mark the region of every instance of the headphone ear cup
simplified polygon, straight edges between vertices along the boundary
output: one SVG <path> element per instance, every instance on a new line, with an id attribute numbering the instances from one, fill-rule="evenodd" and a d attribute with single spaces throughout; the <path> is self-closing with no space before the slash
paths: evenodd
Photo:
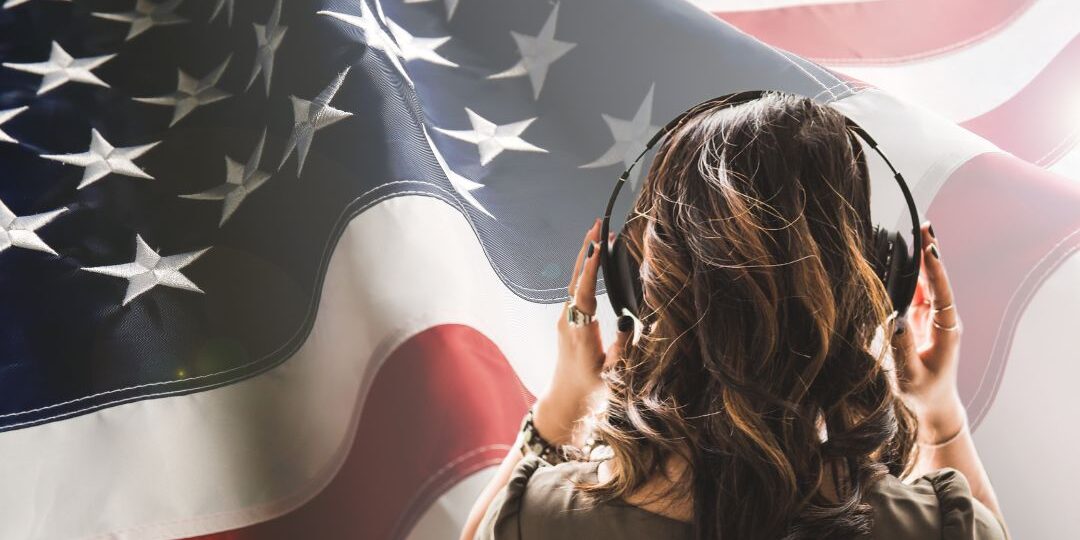
<path id="1" fill-rule="evenodd" d="M 640 277 L 640 266 L 630 252 L 624 236 L 619 233 L 610 246 L 609 260 L 604 266 L 604 273 L 605 283 L 609 299 L 617 316 L 628 312 L 637 318 L 639 314 L 638 309 L 642 302 L 642 287 Z"/>
<path id="2" fill-rule="evenodd" d="M 905 273 L 909 267 L 912 258 L 908 251 L 908 245 L 905 239 L 899 232 L 889 232 L 892 247 L 886 283 L 886 288 L 894 307 L 902 316 L 906 311 L 911 301 L 915 290 L 914 283 L 911 283 L 911 276 Z"/>
<path id="3" fill-rule="evenodd" d="M 869 249 L 869 261 L 876 274 L 883 284 L 888 287 L 889 272 L 893 249 L 892 242 L 890 238 L 889 232 L 876 225 L 873 228 Z"/>
<path id="4" fill-rule="evenodd" d="M 872 239 L 871 252 L 871 265 L 886 289 L 894 308 L 902 315 L 906 310 L 910 302 L 914 289 L 904 273 L 910 264 L 911 258 L 906 240 L 900 233 L 885 230 L 875 225 Z"/>

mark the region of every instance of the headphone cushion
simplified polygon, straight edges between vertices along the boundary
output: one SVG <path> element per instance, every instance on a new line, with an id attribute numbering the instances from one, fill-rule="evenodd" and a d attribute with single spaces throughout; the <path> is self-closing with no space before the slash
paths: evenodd
<path id="1" fill-rule="evenodd" d="M 870 244 L 869 255 L 869 262 L 880 280 L 887 286 L 890 272 L 893 249 L 892 240 L 891 242 L 889 231 L 882 229 L 880 226 L 874 225 Z"/>
<path id="2" fill-rule="evenodd" d="M 914 289 L 909 282 L 910 276 L 905 274 L 910 265 L 911 257 L 908 251 L 908 244 L 902 235 L 898 232 L 890 232 L 889 235 L 891 239 L 892 249 L 886 284 L 886 288 L 892 301 L 893 306 L 902 312 L 906 311 L 906 307 L 910 302 Z"/>
<path id="3" fill-rule="evenodd" d="M 638 310 L 642 300 L 642 288 L 640 274 L 640 266 L 630 252 L 624 236 L 619 234 L 610 245 L 610 262 L 605 267 L 604 275 L 606 288 L 617 315 L 622 315 L 624 310 L 638 317 Z"/>
<path id="4" fill-rule="evenodd" d="M 904 274 L 910 264 L 911 256 L 908 251 L 908 244 L 900 233 L 886 230 L 875 225 L 872 240 L 870 262 L 875 272 L 887 290 L 893 306 L 898 308 L 906 306 L 910 301 L 909 293 L 913 290 L 906 281 Z"/>

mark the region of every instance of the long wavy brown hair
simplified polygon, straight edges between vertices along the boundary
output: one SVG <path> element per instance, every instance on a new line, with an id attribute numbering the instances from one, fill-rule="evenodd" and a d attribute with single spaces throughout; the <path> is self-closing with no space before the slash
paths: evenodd
<path id="1" fill-rule="evenodd" d="M 613 476 L 606 482 L 582 487 L 603 501 L 627 497 L 665 470 L 666 460 L 677 455 L 688 465 L 685 477 L 673 479 L 665 496 L 692 499 L 694 534 L 699 539 L 801 539 L 848 538 L 871 532 L 872 512 L 865 498 L 871 485 L 886 474 L 904 475 L 914 458 L 915 419 L 897 395 L 887 347 L 895 327 L 888 293 L 868 262 L 871 231 L 868 172 L 862 150 L 838 111 L 800 96 L 770 92 L 760 99 L 738 106 L 705 109 L 668 135 L 659 147 L 627 224 L 632 252 L 642 261 L 644 332 L 604 374 L 608 395 L 606 406 L 595 418 L 594 437 L 613 451 Z"/>

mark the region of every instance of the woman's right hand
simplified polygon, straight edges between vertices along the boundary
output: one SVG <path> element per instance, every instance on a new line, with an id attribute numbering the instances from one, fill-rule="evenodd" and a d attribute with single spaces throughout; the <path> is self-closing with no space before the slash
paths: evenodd
<path id="1" fill-rule="evenodd" d="M 918 441 L 923 444 L 938 444 L 963 430 L 966 420 L 966 412 L 960 399 L 957 382 L 961 328 L 961 323 L 945 267 L 941 259 L 939 241 L 930 233 L 930 225 L 927 221 L 921 228 L 923 245 L 919 283 L 905 321 L 900 321 L 905 330 L 894 336 L 892 344 L 896 360 L 902 397 L 919 421 Z"/>

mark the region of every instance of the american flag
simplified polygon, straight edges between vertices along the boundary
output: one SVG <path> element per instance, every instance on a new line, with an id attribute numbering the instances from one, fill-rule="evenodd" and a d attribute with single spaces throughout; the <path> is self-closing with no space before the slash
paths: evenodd
<path id="1" fill-rule="evenodd" d="M 509 447 L 523 412 L 548 380 L 554 359 L 554 325 L 581 235 L 599 212 L 616 176 L 661 124 L 697 101 L 740 89 L 783 89 L 834 105 L 868 129 L 903 172 L 941 241 L 965 323 L 961 389 L 1010 526 L 1019 539 L 1080 536 L 1069 510 L 1077 472 L 1032 477 L 1029 456 L 1036 447 L 1045 463 L 1068 463 L 1079 436 L 1072 390 L 1080 360 L 1075 308 L 1080 302 L 1080 92 L 1078 4 L 1067 0 L 696 0 L 441 0 L 4 0 L 0 13 L 0 518 L 0 538 L 428 539 L 455 538 L 473 500 Z M 871 161 L 877 220 L 904 229 L 899 193 L 881 164 Z M 614 335 L 613 315 L 601 313 L 606 338 Z M 1035 480 L 1043 497 L 1026 497 Z"/>

